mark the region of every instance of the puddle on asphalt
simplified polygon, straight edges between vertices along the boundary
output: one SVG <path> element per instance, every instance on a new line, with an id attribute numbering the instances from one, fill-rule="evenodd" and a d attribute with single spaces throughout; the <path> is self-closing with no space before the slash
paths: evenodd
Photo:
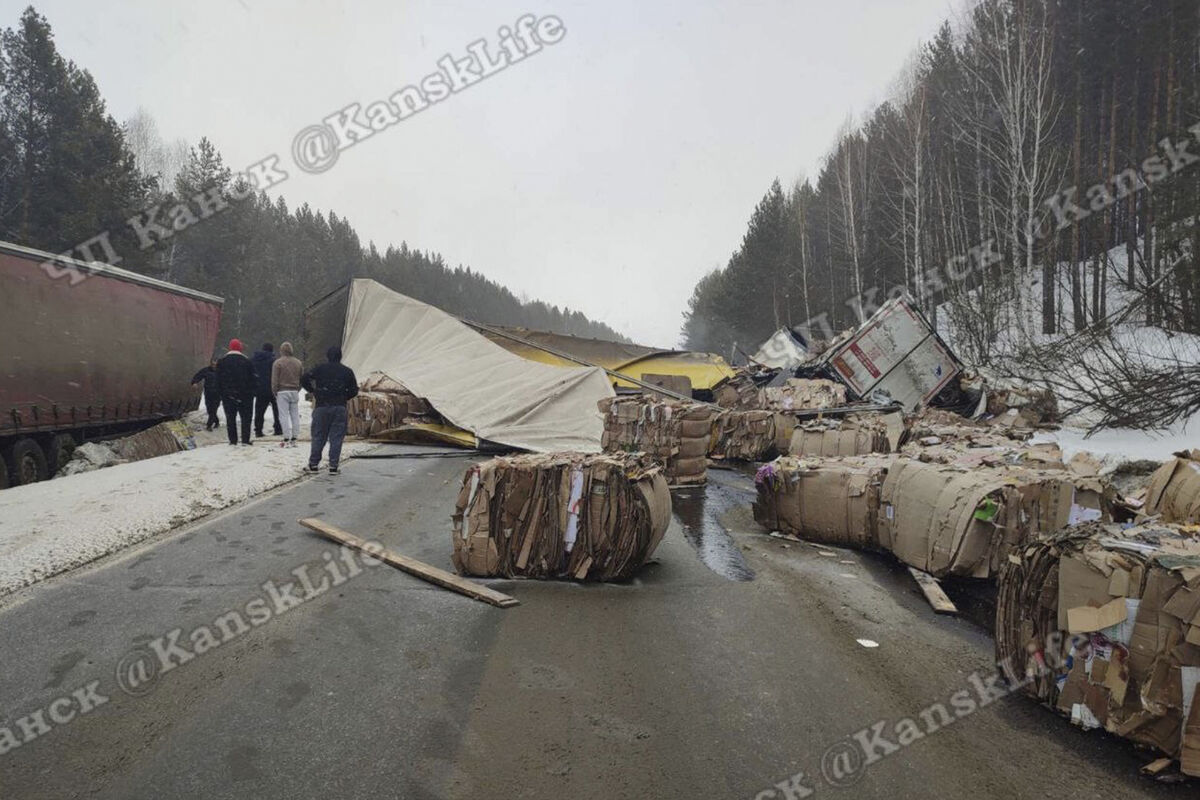
<path id="1" fill-rule="evenodd" d="M 680 523 L 686 540 L 695 550 L 702 563 L 721 577 L 734 581 L 752 581 L 756 574 L 746 563 L 740 551 L 726 530 L 719 522 L 719 518 L 728 508 L 730 502 L 719 487 L 709 485 L 710 492 L 703 486 L 694 488 L 674 490 L 671 494 L 674 515 Z"/>

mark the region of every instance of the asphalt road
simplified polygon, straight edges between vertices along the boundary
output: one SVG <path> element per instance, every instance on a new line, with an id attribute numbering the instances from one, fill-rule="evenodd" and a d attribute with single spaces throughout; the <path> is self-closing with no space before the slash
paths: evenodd
<path id="1" fill-rule="evenodd" d="M 904 573 L 877 557 L 775 540 L 761 534 L 749 516 L 749 481 L 735 473 L 716 473 L 707 491 L 677 497 L 677 516 L 654 563 L 628 585 L 493 582 L 522 603 L 503 611 L 436 588 L 385 566 L 346 565 L 332 545 L 295 524 L 298 517 L 313 515 L 436 565 L 449 566 L 449 514 L 466 458 L 351 461 L 341 476 L 312 478 L 4 600 L 0 616 L 0 721 L 21 744 L 0 757 L 0 798 L 668 798 L 1191 797 L 1197 786 L 1161 786 L 1136 776 L 1147 756 L 1106 735 L 1084 733 L 1020 696 L 982 703 L 973 677 L 989 675 L 992 640 L 974 623 L 934 615 Z M 305 601 L 295 571 L 301 568 L 320 593 Z M 864 739 L 877 759 L 863 766 Z"/>

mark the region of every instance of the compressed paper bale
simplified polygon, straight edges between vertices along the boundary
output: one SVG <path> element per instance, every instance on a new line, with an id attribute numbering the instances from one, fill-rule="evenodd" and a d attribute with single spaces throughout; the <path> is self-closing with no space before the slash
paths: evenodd
<path id="1" fill-rule="evenodd" d="M 138 433 L 111 441 L 109 446 L 118 458 L 127 463 L 175 453 L 186 448 L 170 423 L 161 423 Z"/>
<path id="2" fill-rule="evenodd" d="M 1184 690 L 1200 681 L 1200 647 L 1187 639 L 1200 620 L 1200 540 L 1181 526 L 1152 523 L 1126 529 L 1107 523 L 1090 523 L 1029 544 L 1013 553 L 1000 571 L 996 615 L 996 655 L 1015 678 L 1025 680 L 1024 691 L 1068 716 L 1083 717 L 1083 708 L 1108 731 L 1182 760 L 1185 774 L 1200 774 L 1195 755 L 1200 749 L 1200 730 L 1190 723 L 1197 719 L 1194 701 L 1189 719 Z M 1071 631 L 1062 621 L 1064 606 L 1070 606 L 1068 620 L 1120 620 L 1105 629 Z"/>
<path id="3" fill-rule="evenodd" d="M 790 431 L 794 423 L 789 417 L 770 411 L 754 410 L 750 411 L 728 411 L 720 413 L 714 422 L 708 454 L 711 458 L 748 461 L 764 461 L 782 454 L 777 447 L 783 431 Z M 782 434 L 789 439 L 790 435 Z"/>
<path id="4" fill-rule="evenodd" d="M 645 452 L 664 465 L 664 474 L 672 485 L 704 483 L 707 473 L 706 457 L 715 411 L 707 405 L 658 400 L 644 394 L 607 398 L 598 404 L 604 420 L 602 447 L 606 453 Z"/>
<path id="5" fill-rule="evenodd" d="M 857 414 L 839 418 L 827 418 L 797 423 L 789 443 L 788 454 L 798 456 L 848 456 L 896 452 L 905 434 L 903 415 L 894 414 Z"/>
<path id="6" fill-rule="evenodd" d="M 847 401 L 846 385 L 825 379 L 803 379 L 791 378 L 781 387 L 768 387 L 763 390 L 764 402 L 768 409 L 782 411 L 824 409 L 845 406 Z"/>
<path id="7" fill-rule="evenodd" d="M 723 408 L 734 410 L 752 410 L 765 408 L 765 404 L 763 392 L 755 383 L 750 373 L 743 368 L 736 371 L 735 375 L 720 382 L 713 389 L 714 402 Z"/>
<path id="8" fill-rule="evenodd" d="M 671 510 L 669 488 L 660 466 L 642 454 L 583 455 L 576 452 L 496 458 L 467 470 L 453 516 L 452 561 L 460 573 L 472 575 L 589 580 L 616 580 L 631 577 L 654 552 L 669 525 Z"/>
<path id="9" fill-rule="evenodd" d="M 880 489 L 886 463 L 857 460 L 806 460 L 782 457 L 760 467 L 756 475 L 756 499 L 753 507 L 755 519 L 766 528 L 825 544 L 863 549 L 879 549 L 877 530 Z"/>
<path id="10" fill-rule="evenodd" d="M 1111 491 L 1094 479 L 1085 479 L 1062 472 L 1031 470 L 1017 467 L 965 469 L 921 462 L 910 458 L 897 458 L 891 465 L 881 491 L 880 543 L 905 563 L 937 576 L 950 574 L 985 579 L 996 572 L 1012 550 L 1039 536 L 1053 533 L 1067 523 L 1092 519 L 1111 520 Z M 1096 507 L 1088 512 L 1082 502 L 1094 503 Z"/>

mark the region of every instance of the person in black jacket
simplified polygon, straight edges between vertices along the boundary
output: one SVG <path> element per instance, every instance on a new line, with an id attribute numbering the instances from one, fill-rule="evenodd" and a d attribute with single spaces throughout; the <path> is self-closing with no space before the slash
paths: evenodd
<path id="1" fill-rule="evenodd" d="M 306 472 L 317 473 L 326 441 L 329 445 L 329 474 L 338 474 L 341 448 L 347 429 L 346 402 L 358 394 L 357 380 L 352 370 L 341 363 L 342 353 L 340 347 L 333 346 L 327 352 L 328 362 L 320 365 L 305 373 L 301 378 L 301 387 L 313 395 L 316 403 L 311 426 L 311 450 Z"/>
<path id="2" fill-rule="evenodd" d="M 254 368 L 249 358 L 244 354 L 241 342 L 235 338 L 230 341 L 228 353 L 218 361 L 216 367 L 217 383 L 225 416 L 229 443 L 235 446 L 238 442 L 238 418 L 241 422 L 241 440 L 243 445 L 251 445 L 250 428 L 254 397 L 256 392 L 257 382 Z"/>
<path id="3" fill-rule="evenodd" d="M 260 350 L 255 353 L 251 359 L 257 379 L 254 402 L 254 423 L 255 437 L 264 437 L 263 429 L 266 410 L 268 406 L 272 409 L 274 424 L 273 435 L 282 435 L 282 429 L 276 400 L 271 388 L 271 377 L 273 364 L 276 358 L 272 344 L 266 342 Z"/>
<path id="4" fill-rule="evenodd" d="M 206 424 L 206 430 L 210 431 L 221 426 L 216 410 L 220 407 L 221 399 L 217 384 L 217 376 L 216 372 L 217 360 L 213 359 L 210 365 L 199 370 L 194 376 L 191 382 L 192 387 L 203 382 L 203 395 L 208 418 Z"/>

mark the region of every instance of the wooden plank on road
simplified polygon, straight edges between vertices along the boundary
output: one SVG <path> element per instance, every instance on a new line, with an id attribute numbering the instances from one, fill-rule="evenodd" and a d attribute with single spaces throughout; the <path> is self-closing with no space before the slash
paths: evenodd
<path id="1" fill-rule="evenodd" d="M 927 573 L 910 566 L 909 570 L 935 612 L 941 614 L 958 614 L 958 609 L 945 593 L 935 578 Z"/>
<path id="2" fill-rule="evenodd" d="M 368 542 L 360 537 L 315 518 L 305 518 L 298 521 L 302 525 L 331 540 L 364 552 L 381 561 L 438 586 L 502 608 L 518 605 L 519 601 L 515 598 L 463 578 L 455 574 Z"/>

